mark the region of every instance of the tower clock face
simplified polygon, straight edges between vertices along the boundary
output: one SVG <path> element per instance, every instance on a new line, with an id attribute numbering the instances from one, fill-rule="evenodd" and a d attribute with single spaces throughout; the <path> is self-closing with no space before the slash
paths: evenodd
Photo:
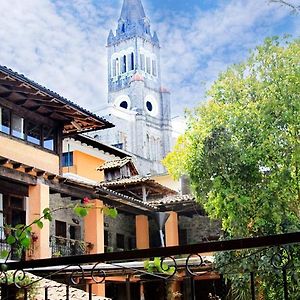
<path id="1" fill-rule="evenodd" d="M 114 104 L 116 107 L 121 108 L 128 110 L 132 109 L 131 108 L 131 103 L 130 99 L 128 95 L 121 95 L 119 96 L 115 99 Z"/>
<path id="2" fill-rule="evenodd" d="M 147 95 L 144 100 L 144 106 L 147 113 L 152 116 L 157 116 L 158 114 L 158 105 L 156 100 L 154 96 L 151 95 Z"/>

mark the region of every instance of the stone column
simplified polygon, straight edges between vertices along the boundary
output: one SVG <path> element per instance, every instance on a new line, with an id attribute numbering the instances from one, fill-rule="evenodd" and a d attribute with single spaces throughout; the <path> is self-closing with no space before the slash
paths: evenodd
<path id="1" fill-rule="evenodd" d="M 169 212 L 170 215 L 166 222 L 165 227 L 166 246 L 178 246 L 179 244 L 178 222 L 178 216 L 176 212 Z"/>
<path id="2" fill-rule="evenodd" d="M 136 245 L 137 249 L 148 249 L 149 247 L 149 225 L 148 216 L 142 215 L 137 215 L 136 218 Z"/>
<path id="3" fill-rule="evenodd" d="M 28 211 L 28 224 L 41 217 L 45 208 L 49 208 L 49 186 L 40 183 L 34 186 L 29 186 Z M 42 230 L 35 225 L 32 226 L 32 232 L 37 236 L 36 240 L 32 244 L 32 249 L 28 251 L 28 258 L 30 259 L 51 258 L 51 252 L 49 240 L 50 234 L 50 225 L 48 220 L 42 220 L 43 224 L 44 224 Z"/>

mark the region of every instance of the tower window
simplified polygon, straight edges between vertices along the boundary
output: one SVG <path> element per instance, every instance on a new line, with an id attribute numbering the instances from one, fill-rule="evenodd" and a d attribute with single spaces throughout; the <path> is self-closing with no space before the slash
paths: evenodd
<path id="1" fill-rule="evenodd" d="M 157 74 L 156 61 L 154 60 L 152 60 L 152 74 L 153 76 L 157 76 Z"/>
<path id="2" fill-rule="evenodd" d="M 128 109 L 128 105 L 127 101 L 123 101 L 120 103 L 120 107 L 125 108 L 123 109 Z"/>
<path id="3" fill-rule="evenodd" d="M 116 62 L 116 75 L 119 75 L 120 73 L 120 67 L 119 60 L 117 57 Z"/>
<path id="4" fill-rule="evenodd" d="M 151 74 L 151 68 L 150 61 L 150 57 L 147 57 L 146 60 L 146 72 L 149 74 Z"/>
<path id="5" fill-rule="evenodd" d="M 116 59 L 113 59 L 112 66 L 112 75 L 114 78 L 117 74 L 116 73 Z"/>
<path id="6" fill-rule="evenodd" d="M 149 101 L 147 101 L 146 104 L 146 106 L 149 112 L 150 110 L 150 113 L 153 109 L 153 106 L 151 102 Z"/>
<path id="7" fill-rule="evenodd" d="M 144 54 L 140 54 L 140 66 L 141 70 L 145 71 L 145 58 Z"/>
<path id="8" fill-rule="evenodd" d="M 122 24 L 121 30 L 124 34 L 125 32 L 125 24 Z"/>
<path id="9" fill-rule="evenodd" d="M 134 70 L 134 53 L 132 52 L 129 57 L 129 71 Z"/>
<path id="10" fill-rule="evenodd" d="M 123 56 L 122 65 L 122 73 L 126 73 L 127 66 L 126 61 L 126 55 Z"/>

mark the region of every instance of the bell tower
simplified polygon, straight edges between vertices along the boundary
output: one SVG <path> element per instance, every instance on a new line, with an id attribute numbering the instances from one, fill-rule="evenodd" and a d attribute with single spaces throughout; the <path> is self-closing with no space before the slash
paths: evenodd
<path id="1" fill-rule="evenodd" d="M 160 57 L 160 46 L 157 34 L 151 32 L 150 22 L 145 13 L 141 0 L 124 0 L 121 13 L 115 33 L 111 30 L 107 38 L 108 60 L 108 107 L 105 114 L 106 118 L 117 126 L 99 134 L 104 142 L 117 146 L 136 155 L 138 168 L 141 173 L 160 173 L 165 171 L 160 162 L 170 150 L 171 138 L 171 130 L 170 93 L 161 86 Z"/>

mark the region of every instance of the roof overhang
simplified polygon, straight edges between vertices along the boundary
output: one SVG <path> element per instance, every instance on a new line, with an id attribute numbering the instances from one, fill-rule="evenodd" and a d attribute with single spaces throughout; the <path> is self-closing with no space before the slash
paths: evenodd
<path id="1" fill-rule="evenodd" d="M 86 110 L 56 93 L 38 84 L 22 75 L 15 72 L 3 66 L 0 66 L 0 99 L 2 104 L 11 109 L 17 110 L 23 115 L 28 115 L 35 116 L 36 120 L 54 127 L 60 124 L 63 128 L 63 135 L 66 136 L 113 127 L 114 125 L 106 120 Z"/>

